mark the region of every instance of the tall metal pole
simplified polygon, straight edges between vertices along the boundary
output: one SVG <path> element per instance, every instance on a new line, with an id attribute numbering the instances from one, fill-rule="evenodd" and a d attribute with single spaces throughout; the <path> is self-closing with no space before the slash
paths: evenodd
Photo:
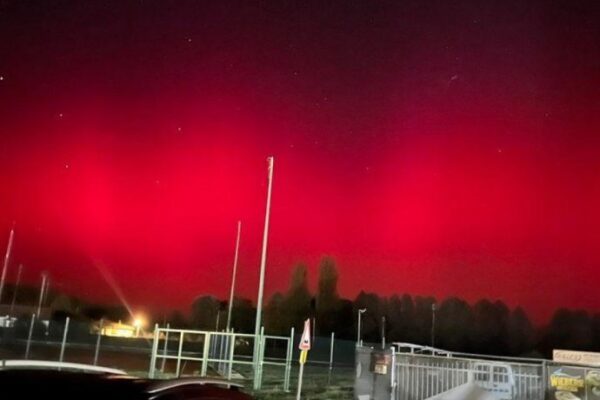
<path id="1" fill-rule="evenodd" d="M 98 332 L 97 337 L 95 349 L 93 365 L 97 365 L 99 356 L 100 346 L 101 339 L 104 321 L 103 317 L 102 319 L 101 317 L 99 324 Z"/>
<path id="2" fill-rule="evenodd" d="M 236 275 L 238 260 L 239 248 L 241 229 L 241 221 L 238 221 L 237 226 L 237 232 L 235 250 L 233 269 L 232 279 L 230 291 L 226 329 L 229 331 L 231 324 L 232 309 L 234 297 L 235 285 Z"/>
<path id="3" fill-rule="evenodd" d="M 16 301 L 18 289 L 19 289 L 20 282 L 22 271 L 23 265 L 19 264 L 17 275 L 16 282 L 13 292 L 13 295 L 10 308 L 10 312 L 8 312 L 12 315 Z"/>
<path id="4" fill-rule="evenodd" d="M 432 348 L 435 347 L 435 315 L 436 307 L 435 303 L 432 303 L 432 318 L 431 337 L 431 346 Z"/>
<path id="5" fill-rule="evenodd" d="M 44 296 L 45 287 L 46 287 L 47 274 L 43 272 L 42 277 L 42 283 L 40 291 L 38 306 L 37 311 L 37 316 L 39 319 L 40 315 L 41 309 Z"/>
<path id="6" fill-rule="evenodd" d="M 68 316 L 65 321 L 65 327 L 64 325 L 63 335 L 60 352 L 59 358 L 59 362 L 63 363 L 64 358 L 64 354 L 66 346 L 68 332 L 69 330 L 69 325 L 70 319 Z"/>
<path id="7" fill-rule="evenodd" d="M 3 267 L 0 279 L 0 305 L 1 303 L 2 297 L 5 280 L 8 266 L 12 249 L 14 237 L 14 227 L 10 232 L 6 251 L 4 260 Z"/>
<path id="8" fill-rule="evenodd" d="M 264 283 L 267 249 L 268 234 L 270 211 L 272 189 L 273 167 L 274 161 L 273 157 L 267 157 L 268 167 L 268 185 L 266 207 L 265 220 L 263 238 L 261 259 L 260 270 L 259 287 L 257 303 L 257 307 L 255 325 L 255 342 L 254 349 L 255 357 L 254 355 L 255 366 L 256 368 L 256 352 L 260 331 L 261 323 Z"/>
<path id="9" fill-rule="evenodd" d="M 29 328 L 28 337 L 26 347 L 25 355 L 25 359 L 28 359 L 29 355 L 32 337 L 36 316 L 37 315 L 33 314 L 32 315 Z"/>
<path id="10" fill-rule="evenodd" d="M 42 306 L 47 303 L 48 295 L 49 291 L 50 279 L 50 278 L 47 274 L 46 280 L 46 284 L 43 292 L 42 305 Z"/>

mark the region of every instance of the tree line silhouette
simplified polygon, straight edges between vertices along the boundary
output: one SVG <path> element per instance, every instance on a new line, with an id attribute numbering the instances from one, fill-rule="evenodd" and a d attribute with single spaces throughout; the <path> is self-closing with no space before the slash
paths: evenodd
<path id="1" fill-rule="evenodd" d="M 406 342 L 423 345 L 434 345 L 438 348 L 458 352 L 527 357 L 551 357 L 553 349 L 568 349 L 590 351 L 600 351 L 600 314 L 591 315 L 583 310 L 558 309 L 548 324 L 537 327 L 532 323 L 524 309 L 520 307 L 510 308 L 500 300 L 482 299 L 472 304 L 458 297 L 449 297 L 440 301 L 431 296 L 412 296 L 407 294 L 385 297 L 362 291 L 352 300 L 341 298 L 337 290 L 339 272 L 333 259 L 325 256 L 320 263 L 317 289 L 314 294 L 309 291 L 307 267 L 303 264 L 297 264 L 292 270 L 289 287 L 285 293 L 275 293 L 266 304 L 264 311 L 264 324 L 266 333 L 278 335 L 288 335 L 292 326 L 299 332 L 306 318 L 314 318 L 317 336 L 327 336 L 333 331 L 338 339 L 357 340 L 357 313 L 359 309 L 366 309 L 361 318 L 361 339 L 368 343 L 380 343 L 383 327 L 387 342 Z M 226 313 L 227 304 L 211 296 L 201 296 L 193 304 L 187 327 L 215 330 L 218 311 Z M 236 331 L 253 332 L 255 310 L 250 300 L 236 299 L 233 308 L 232 324 Z M 185 325 L 185 318 L 181 315 L 174 319 Z M 223 313 L 219 329 L 223 329 L 225 325 Z"/>
<path id="2" fill-rule="evenodd" d="M 357 340 L 357 313 L 359 309 L 366 309 L 361 318 L 361 339 L 368 343 L 379 343 L 384 329 L 387 342 L 406 342 L 423 345 L 433 345 L 437 348 L 459 352 L 529 357 L 551 357 L 553 349 L 567 349 L 589 351 L 600 351 L 600 313 L 590 315 L 587 311 L 579 310 L 558 309 L 547 325 L 535 327 L 522 307 L 510 309 L 503 301 L 483 299 L 471 304 L 458 297 L 449 297 L 440 301 L 431 296 L 413 296 L 406 294 L 385 297 L 362 291 L 352 300 L 340 297 L 337 289 L 339 273 L 333 258 L 325 257 L 320 261 L 316 294 L 309 291 L 307 267 L 300 263 L 293 268 L 287 292 L 273 294 L 265 306 L 263 323 L 267 334 L 289 335 L 291 326 L 300 331 L 306 318 L 313 318 L 317 336 L 329 336 L 333 331 L 338 339 Z M 203 295 L 195 299 L 188 315 L 176 310 L 168 316 L 154 316 L 150 323 L 168 324 L 175 328 L 225 330 L 228 304 L 213 296 Z M 62 319 L 66 316 L 84 320 L 97 320 L 101 318 L 127 321 L 131 318 L 123 306 L 91 305 L 65 294 L 51 292 L 48 300 L 54 319 Z M 235 298 L 232 310 L 232 328 L 237 332 L 254 333 L 255 307 L 250 299 Z M 22 288 L 17 297 L 17 304 L 33 303 L 37 292 L 31 288 Z M 9 284 L 7 288 L 8 298 L 13 289 Z M 435 323 L 432 307 L 435 303 Z"/>

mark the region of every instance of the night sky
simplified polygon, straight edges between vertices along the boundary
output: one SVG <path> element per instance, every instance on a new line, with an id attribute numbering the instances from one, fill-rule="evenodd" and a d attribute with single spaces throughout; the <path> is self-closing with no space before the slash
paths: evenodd
<path id="1" fill-rule="evenodd" d="M 267 295 L 286 288 L 293 263 L 307 262 L 314 286 L 319 258 L 331 254 L 340 266 L 340 293 L 352 298 L 362 289 L 388 295 L 395 293 L 501 299 L 511 306 L 521 305 L 538 321 L 545 321 L 556 306 L 599 310 L 598 273 L 600 257 L 600 1 L 239 1 L 0 1 L 0 246 L 2 253 L 14 221 L 16 234 L 9 280 L 15 280 L 17 263 L 24 263 L 26 281 L 37 284 L 41 271 L 49 271 L 54 287 L 93 300 L 115 302 L 116 296 L 99 270 L 106 270 L 132 304 L 153 309 L 186 308 L 199 293 L 211 293 L 225 299 L 229 288 L 237 219 L 242 221 L 238 294 L 255 300 L 266 196 L 267 156 L 275 156 L 273 199 L 266 282 Z"/>

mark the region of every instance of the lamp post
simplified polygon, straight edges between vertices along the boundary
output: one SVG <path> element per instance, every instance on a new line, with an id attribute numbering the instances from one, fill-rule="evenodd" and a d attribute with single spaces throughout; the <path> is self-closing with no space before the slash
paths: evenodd
<path id="1" fill-rule="evenodd" d="M 357 336 L 357 341 L 356 345 L 357 347 L 362 345 L 361 334 L 361 317 L 364 312 L 368 309 L 364 308 L 363 309 L 359 309 L 357 315 L 358 313 L 358 317 Z"/>
<path id="2" fill-rule="evenodd" d="M 261 257 L 260 268 L 259 285 L 255 323 L 254 341 L 253 360 L 255 375 L 258 368 L 258 349 L 259 337 L 261 329 L 262 319 L 262 309 L 264 285 L 267 250 L 268 234 L 270 215 L 271 198 L 274 163 L 274 158 L 271 156 L 267 158 L 268 170 L 268 180 L 266 206 L 264 229 L 263 236 Z M 258 381 L 255 381 L 255 389 L 258 389 Z"/>
<path id="3" fill-rule="evenodd" d="M 227 321 L 226 330 L 229 331 L 231 324 L 232 309 L 233 305 L 235 286 L 236 275 L 238 259 L 239 248 L 241 227 L 241 221 L 237 221 L 237 232 L 235 250 L 233 269 L 229 300 L 228 307 Z"/>
<path id="4" fill-rule="evenodd" d="M 431 347 L 434 348 L 435 346 L 435 320 L 436 304 L 434 303 L 433 302 L 431 307 L 432 309 L 432 318 L 431 337 Z"/>
<path id="5" fill-rule="evenodd" d="M 135 318 L 134 321 L 135 333 L 135 337 L 139 337 L 140 331 L 142 324 L 142 320 L 139 318 Z"/>
<path id="6" fill-rule="evenodd" d="M 255 325 L 255 337 L 258 337 L 262 321 L 261 318 L 263 297 L 264 281 L 266 261 L 267 246 L 271 199 L 274 161 L 273 157 L 267 157 L 268 169 L 268 182 L 267 197 L 265 219 L 260 267 L 259 287 Z"/>

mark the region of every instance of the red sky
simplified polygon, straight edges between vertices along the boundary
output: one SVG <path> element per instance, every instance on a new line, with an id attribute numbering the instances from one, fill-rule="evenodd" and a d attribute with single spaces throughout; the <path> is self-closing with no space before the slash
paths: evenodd
<path id="1" fill-rule="evenodd" d="M 275 155 L 275 174 L 266 284 L 267 294 L 286 288 L 291 267 L 300 260 L 307 263 L 314 284 L 319 257 L 331 254 L 340 266 L 340 294 L 353 298 L 361 289 L 387 295 L 395 293 L 501 299 L 511 306 L 522 305 L 538 322 L 546 319 L 556 307 L 600 309 L 595 280 L 600 259 L 600 135 L 600 42 L 599 9 L 597 2 L 458 2 L 394 2 L 386 6 L 362 2 L 334 6 L 288 2 L 257 5 L 246 2 L 205 5 L 186 3 L 59 2 L 55 4 L 7 2 L 0 6 L 0 37 L 13 39 L 0 41 L 0 229 L 3 247 L 14 220 L 17 238 L 9 278 L 14 279 L 16 263 L 24 263 L 27 279 L 34 283 L 45 269 L 61 289 L 99 301 L 116 299 L 97 269 L 106 267 L 134 306 L 187 308 L 196 295 L 209 292 L 224 298 L 229 286 L 237 219 L 243 220 L 238 294 L 255 299 L 266 193 L 266 156 Z"/>

